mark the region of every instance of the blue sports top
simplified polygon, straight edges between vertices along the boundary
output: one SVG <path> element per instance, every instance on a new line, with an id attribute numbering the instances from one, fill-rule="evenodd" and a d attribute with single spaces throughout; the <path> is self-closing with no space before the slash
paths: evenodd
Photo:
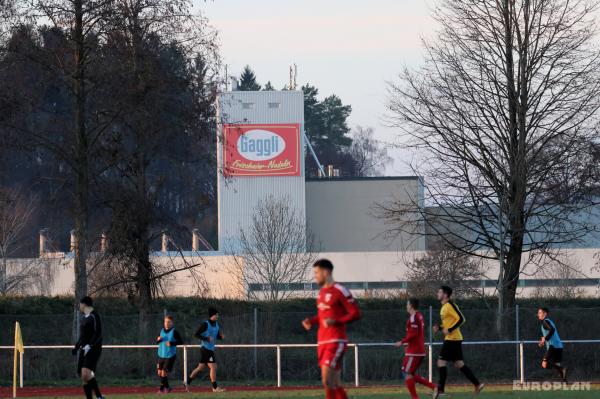
<path id="1" fill-rule="evenodd" d="M 158 347 L 158 356 L 161 358 L 171 358 L 176 356 L 176 346 L 184 343 L 177 331 L 173 328 L 166 330 L 163 328 L 160 333 L 160 339 Z M 167 346 L 167 342 L 170 342 L 170 346 Z"/>
<path id="2" fill-rule="evenodd" d="M 209 350 L 214 351 L 215 349 L 217 339 L 222 339 L 218 322 L 214 321 L 206 320 L 201 326 L 197 332 L 196 332 L 195 336 L 201 340 L 201 346 Z"/>
<path id="3" fill-rule="evenodd" d="M 542 334 L 545 338 L 545 344 L 547 349 L 551 347 L 558 348 L 563 348 L 563 344 L 561 340 L 555 325 L 553 321 L 549 318 L 545 318 L 542 322 L 541 326 L 541 330 Z"/>

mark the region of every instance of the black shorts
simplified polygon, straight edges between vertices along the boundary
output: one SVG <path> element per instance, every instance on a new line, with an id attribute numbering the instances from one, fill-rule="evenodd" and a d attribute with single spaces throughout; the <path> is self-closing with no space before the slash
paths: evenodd
<path id="1" fill-rule="evenodd" d="M 557 364 L 562 362 L 563 348 L 556 348 L 552 346 L 550 346 L 547 350 L 544 356 L 544 360 L 545 360 L 550 363 Z"/>
<path id="2" fill-rule="evenodd" d="M 94 372 L 96 371 L 97 365 L 101 355 L 102 347 L 94 347 L 88 351 L 88 353 L 84 355 L 84 350 L 80 348 L 78 355 L 78 362 L 77 369 L 78 375 L 81 375 L 82 368 L 86 368 Z"/>
<path id="3" fill-rule="evenodd" d="M 173 368 L 176 358 L 176 356 L 174 356 L 170 358 L 163 358 L 159 357 L 157 364 L 157 369 L 169 372 L 171 372 Z"/>
<path id="4" fill-rule="evenodd" d="M 200 348 L 201 356 L 200 364 L 202 364 L 217 363 L 215 355 L 215 352 L 203 347 Z"/>
<path id="5" fill-rule="evenodd" d="M 439 359 L 452 362 L 463 360 L 462 341 L 446 340 L 443 343 L 441 351 L 439 355 Z"/>

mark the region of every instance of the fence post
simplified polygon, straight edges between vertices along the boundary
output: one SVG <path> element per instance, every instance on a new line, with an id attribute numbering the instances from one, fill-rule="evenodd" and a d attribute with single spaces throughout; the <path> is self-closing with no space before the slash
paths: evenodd
<path id="1" fill-rule="evenodd" d="M 519 345 L 520 354 L 519 359 L 520 357 L 520 380 L 521 384 L 525 384 L 525 379 L 524 360 L 524 343 L 522 340 Z"/>
<path id="2" fill-rule="evenodd" d="M 432 331 L 433 327 L 432 320 L 432 306 L 429 306 L 429 342 L 432 343 L 433 341 Z"/>
<path id="3" fill-rule="evenodd" d="M 25 353 L 21 352 L 19 354 L 19 372 L 20 384 L 20 388 L 23 388 L 23 377 L 24 365 L 23 367 L 24 354 Z"/>
<path id="4" fill-rule="evenodd" d="M 431 341 L 428 345 L 428 378 L 429 382 L 433 382 L 433 352 L 432 348 L 433 346 Z"/>
<path id="5" fill-rule="evenodd" d="M 519 310 L 520 310 L 518 303 L 515 306 L 515 341 L 519 342 L 520 340 L 520 314 Z M 516 358 L 517 368 L 519 371 L 520 363 L 520 349 L 519 345 L 517 345 L 516 350 Z"/>
<path id="6" fill-rule="evenodd" d="M 431 304 L 429 307 L 429 331 L 428 360 L 428 376 L 429 382 L 432 382 L 433 378 L 433 353 L 432 349 L 433 345 L 433 321 L 432 323 L 433 317 L 433 312 Z"/>
<path id="7" fill-rule="evenodd" d="M 359 346 L 357 343 L 354 347 L 354 358 L 355 378 L 355 387 L 359 387 L 360 385 L 360 378 L 359 369 L 360 371 L 359 364 Z"/>
<path id="8" fill-rule="evenodd" d="M 277 387 L 281 387 L 282 386 L 281 365 L 281 348 L 278 344 L 276 348 L 277 369 Z"/>
<path id="9" fill-rule="evenodd" d="M 254 326 L 253 331 L 254 345 L 257 345 L 258 337 L 258 310 L 255 306 L 254 311 Z M 253 350 L 254 371 L 255 379 L 257 379 L 258 371 L 257 351 L 257 347 L 255 346 Z"/>
<path id="10" fill-rule="evenodd" d="M 183 380 L 185 385 L 186 384 L 187 386 L 188 380 L 187 382 L 188 376 L 188 366 L 187 368 L 188 363 L 187 354 L 187 345 L 183 345 L 183 371 L 184 375 Z"/>

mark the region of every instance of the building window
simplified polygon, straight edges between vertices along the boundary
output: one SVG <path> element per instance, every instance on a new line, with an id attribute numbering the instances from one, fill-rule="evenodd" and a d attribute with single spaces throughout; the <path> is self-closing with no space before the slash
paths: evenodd
<path id="1" fill-rule="evenodd" d="M 242 103 L 242 108 L 245 109 L 254 109 L 254 103 Z"/>
<path id="2" fill-rule="evenodd" d="M 268 105 L 269 108 L 274 109 L 279 109 L 281 104 L 278 102 L 269 102 Z"/>

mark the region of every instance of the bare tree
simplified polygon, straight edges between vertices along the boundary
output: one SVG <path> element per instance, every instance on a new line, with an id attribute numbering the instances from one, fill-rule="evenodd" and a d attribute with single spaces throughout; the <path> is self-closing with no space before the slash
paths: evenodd
<path id="1" fill-rule="evenodd" d="M 306 231 L 306 225 L 298 212 L 290 207 L 287 199 L 268 196 L 257 205 L 249 229 L 240 229 L 240 248 L 231 253 L 236 264 L 234 276 L 238 281 L 241 288 L 245 290 L 249 298 L 275 300 L 283 299 L 292 296 L 293 292 L 288 288 L 290 284 L 304 284 L 309 282 L 309 276 L 308 272 L 317 255 L 312 235 Z M 250 289 L 250 285 L 259 285 L 264 295 Z"/>
<path id="2" fill-rule="evenodd" d="M 0 294 L 5 295 L 9 293 L 17 291 L 27 284 L 32 275 L 32 267 L 24 267 L 20 269 L 15 269 L 12 273 L 8 274 L 9 264 L 9 259 L 20 250 L 23 240 L 22 234 L 27 227 L 36 208 L 36 200 L 26 197 L 20 190 L 0 188 Z"/>
<path id="3" fill-rule="evenodd" d="M 459 296 L 480 296 L 484 294 L 481 288 L 478 284 L 479 280 L 486 278 L 481 259 L 472 257 L 462 252 L 445 246 L 439 248 L 429 250 L 422 256 L 411 261 L 407 262 L 408 271 L 406 276 L 410 284 L 409 288 L 412 294 L 419 296 L 431 296 L 442 285 L 448 285 L 452 287 Z"/>
<path id="4" fill-rule="evenodd" d="M 74 250 L 75 298 L 79 298 L 87 294 L 87 259 L 90 245 L 89 238 L 91 207 L 91 182 L 94 171 L 94 149 L 106 127 L 105 121 L 101 121 L 101 111 L 93 115 L 89 109 L 91 86 L 90 71 L 94 63 L 97 47 L 111 7 L 112 0 L 93 1 L 89 0 L 24 0 L 15 2 L 21 22 L 40 27 L 40 31 L 50 31 L 54 28 L 56 43 L 63 42 L 53 48 L 46 48 L 47 52 L 32 53 L 25 52 L 18 55 L 32 62 L 38 63 L 41 70 L 50 75 L 66 87 L 70 104 L 61 116 L 54 115 L 34 125 L 29 119 L 21 120 L 8 120 L 5 124 L 20 140 L 18 146 L 40 148 L 51 153 L 69 173 L 69 180 L 72 197 L 72 213 L 75 225 L 76 243 Z M 50 113 L 43 104 L 35 102 L 39 99 L 20 98 L 16 97 L 22 113 L 30 113 L 34 110 Z M 59 119 L 64 123 L 61 134 L 49 134 L 55 126 L 50 120 L 55 122 Z M 77 303 L 75 303 L 75 314 L 77 314 Z M 74 337 L 77 330 L 74 323 Z"/>
<path id="5" fill-rule="evenodd" d="M 0 0 L 0 49 L 3 48 L 2 44 L 4 44 L 10 32 L 11 26 L 17 11 L 16 0 Z"/>
<path id="6" fill-rule="evenodd" d="M 355 162 L 355 172 L 356 176 L 382 176 L 385 171 L 385 167 L 392 162 L 392 158 L 388 155 L 386 146 L 374 139 L 374 129 L 370 127 L 365 128 L 358 126 L 352 131 L 352 144 L 350 148 L 350 152 Z"/>
<path id="7" fill-rule="evenodd" d="M 116 120 L 112 130 L 111 139 L 106 146 L 108 173 L 102 178 L 102 186 L 106 188 L 106 203 L 112 214 L 109 236 L 112 241 L 111 252 L 117 258 L 129 278 L 135 281 L 135 293 L 140 315 L 140 337 L 146 337 L 148 316 L 161 279 L 172 272 L 173 268 L 163 271 L 150 257 L 151 244 L 171 222 L 164 211 L 179 193 L 165 192 L 166 183 L 173 181 L 178 167 L 186 163 L 205 168 L 205 155 L 216 126 L 214 118 L 214 100 L 216 93 L 216 76 L 211 74 L 218 69 L 219 58 L 215 32 L 206 19 L 193 13 L 192 2 L 187 0 L 114 0 L 115 13 L 109 27 L 111 47 L 109 51 L 119 65 L 115 80 L 119 83 L 112 94 L 121 98 L 123 112 Z"/>
<path id="8" fill-rule="evenodd" d="M 426 233 L 469 255 L 499 260 L 498 295 L 499 328 L 506 308 L 513 307 L 520 274 L 523 270 L 522 253 L 532 251 L 540 254 L 553 245 L 576 241 L 594 228 L 585 217 L 573 217 L 588 210 L 593 203 L 587 196 L 593 175 L 588 168 L 595 167 L 590 149 L 594 139 L 600 101 L 600 57 L 595 44 L 597 25 L 594 15 L 599 2 L 584 0 L 505 0 L 491 1 L 469 0 L 441 0 L 433 15 L 441 28 L 433 42 L 424 42 L 426 54 L 424 67 L 414 73 L 406 69 L 400 76 L 400 83 L 389 85 L 391 121 L 402 130 L 409 146 L 422 150 L 425 154 L 419 165 L 412 165 L 418 174 L 427 177 L 425 203 L 433 206 L 424 208 L 417 198 L 412 205 L 384 204 L 380 213 L 393 224 L 392 230 L 418 232 L 403 221 L 407 214 L 417 214 L 427 227 Z M 561 175 L 559 197 L 555 176 Z"/>
<path id="9" fill-rule="evenodd" d="M 1 295 L 43 295 L 48 296 L 52 293 L 51 289 L 59 267 L 65 267 L 63 260 L 58 258 L 12 258 L 4 261 L 3 263 L 5 274 Z"/>
<path id="10" fill-rule="evenodd" d="M 134 304 L 138 303 L 139 297 L 139 276 L 134 252 L 129 256 L 125 255 L 123 248 L 116 250 L 109 250 L 104 253 L 96 253 L 91 256 L 89 264 L 90 276 L 90 292 L 93 294 L 124 297 Z M 206 266 L 203 258 L 197 254 L 191 254 L 183 251 L 182 247 L 177 247 L 165 254 L 156 253 L 148 258 L 150 263 L 149 289 L 153 298 L 164 297 L 168 295 L 176 275 L 182 273 L 189 279 L 194 281 L 195 291 L 192 293 L 201 296 L 206 294 L 209 290 L 204 274 Z M 114 241 L 124 237 L 113 237 Z"/>
<path id="11" fill-rule="evenodd" d="M 573 280 L 588 277 L 582 270 L 579 262 L 572 260 L 570 256 L 564 251 L 552 251 L 554 254 L 549 254 L 547 262 L 535 276 L 544 278 L 546 281 L 551 282 L 552 285 L 548 287 L 536 287 L 534 295 L 541 298 L 575 299 L 585 296 L 585 289 L 577 285 Z"/>

